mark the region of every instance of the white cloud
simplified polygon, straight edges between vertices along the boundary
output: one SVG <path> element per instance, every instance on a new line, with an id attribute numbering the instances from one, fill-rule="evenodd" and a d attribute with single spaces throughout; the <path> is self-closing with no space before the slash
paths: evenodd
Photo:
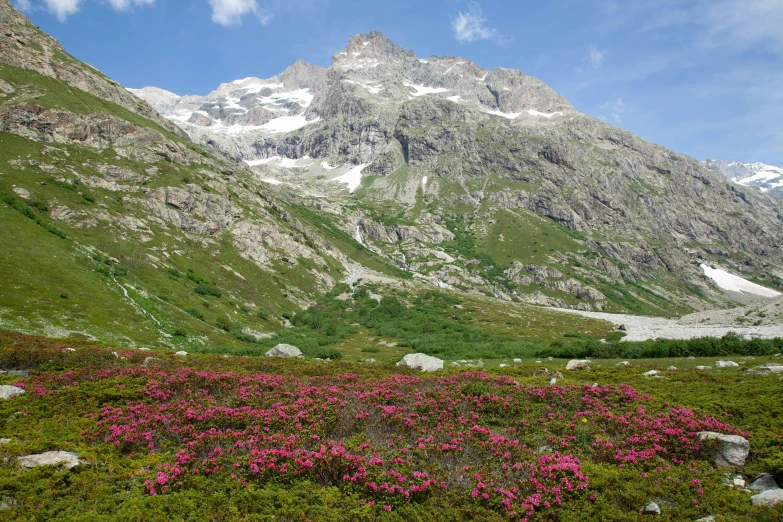
<path id="1" fill-rule="evenodd" d="M 48 11 L 55 15 L 59 22 L 63 22 L 71 15 L 79 11 L 82 0 L 45 0 L 45 4 Z"/>
<path id="2" fill-rule="evenodd" d="M 239 25 L 245 15 L 252 14 L 256 16 L 262 24 L 266 24 L 272 17 L 272 15 L 262 12 L 256 0 L 208 0 L 212 10 L 212 21 L 226 27 L 230 26 Z"/>
<path id="3" fill-rule="evenodd" d="M 607 101 L 600 106 L 601 110 L 608 112 L 613 121 L 618 124 L 622 123 L 622 115 L 628 110 L 622 99 L 618 97 L 614 100 Z M 610 119 L 603 114 L 599 117 L 607 122 Z"/>
<path id="4" fill-rule="evenodd" d="M 599 50 L 596 46 L 591 44 L 589 47 L 587 55 L 584 60 L 595 68 L 599 67 L 602 65 L 606 55 L 606 50 Z"/>
<path id="5" fill-rule="evenodd" d="M 468 5 L 468 12 L 463 12 L 459 11 L 456 18 L 452 22 L 452 28 L 456 39 L 461 42 L 472 42 L 478 40 L 484 40 L 498 37 L 497 31 L 493 28 L 487 26 L 487 21 L 479 4 L 471 1 Z"/>
<path id="6" fill-rule="evenodd" d="M 106 0 L 115 10 L 120 11 L 124 11 L 129 9 L 134 6 L 153 5 L 155 2 L 155 0 Z"/>
<path id="7" fill-rule="evenodd" d="M 18 10 L 23 11 L 23 12 L 32 10 L 33 6 L 32 5 L 31 0 L 16 0 L 15 5 Z"/>

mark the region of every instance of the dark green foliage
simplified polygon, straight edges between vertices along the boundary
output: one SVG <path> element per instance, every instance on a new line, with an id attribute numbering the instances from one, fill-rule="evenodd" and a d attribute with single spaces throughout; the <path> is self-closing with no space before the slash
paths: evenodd
<path id="1" fill-rule="evenodd" d="M 0 200 L 7 204 L 19 213 L 33 221 L 47 231 L 63 239 L 67 238 L 65 232 L 54 225 L 50 222 L 43 219 L 37 214 L 32 209 L 28 204 L 22 203 L 20 199 L 10 194 L 4 192 L 0 192 Z M 39 204 L 36 208 L 40 206 L 48 210 L 45 204 L 39 202 Z"/>
<path id="2" fill-rule="evenodd" d="M 196 319 L 203 320 L 204 318 L 204 314 L 199 309 L 190 307 L 192 308 L 187 308 L 185 311 L 190 315 L 196 318 Z"/>
<path id="3" fill-rule="evenodd" d="M 267 311 L 265 310 L 258 310 L 256 314 L 258 318 L 262 319 L 263 320 L 267 320 L 269 319 L 269 315 Z"/>
<path id="4" fill-rule="evenodd" d="M 206 283 L 199 283 L 194 289 L 195 292 L 201 295 L 209 296 L 213 296 L 219 298 L 222 296 L 221 290 L 214 286 L 210 284 Z"/>

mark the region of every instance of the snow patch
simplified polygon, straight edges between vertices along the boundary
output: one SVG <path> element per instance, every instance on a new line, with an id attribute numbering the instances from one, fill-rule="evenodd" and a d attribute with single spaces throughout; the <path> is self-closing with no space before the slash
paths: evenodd
<path id="1" fill-rule="evenodd" d="M 339 167 L 334 166 L 330 166 L 328 162 L 324 161 L 326 162 L 322 162 L 320 166 L 326 170 L 333 170 Z"/>
<path id="2" fill-rule="evenodd" d="M 371 82 L 365 83 L 348 79 L 344 79 L 343 81 L 350 84 L 354 84 L 359 86 L 363 88 L 372 94 L 378 94 L 385 88 L 381 85 L 377 85 L 376 82 Z"/>
<path id="3" fill-rule="evenodd" d="M 460 95 L 456 95 L 447 98 L 448 100 L 457 103 L 459 103 L 461 99 L 461 97 Z"/>
<path id="4" fill-rule="evenodd" d="M 346 184 L 350 193 L 353 193 L 358 188 L 361 183 L 362 177 L 362 171 L 366 168 L 367 164 L 360 164 L 339 177 L 333 179 L 333 181 Z"/>
<path id="5" fill-rule="evenodd" d="M 738 292 L 772 298 L 782 295 L 778 292 L 751 282 L 745 279 L 722 270 L 713 268 L 705 264 L 701 264 L 700 266 L 704 272 L 705 276 L 713 280 L 719 288 L 729 291 Z"/>
<path id="6" fill-rule="evenodd" d="M 404 86 L 415 89 L 415 91 L 410 94 L 415 97 L 421 96 L 429 94 L 434 94 L 446 92 L 450 90 L 445 88 L 439 87 L 428 87 L 423 85 L 419 85 L 407 83 L 403 83 Z"/>
<path id="7" fill-rule="evenodd" d="M 497 110 L 487 110 L 483 112 L 485 112 L 489 114 L 503 117 L 509 119 L 515 119 L 521 115 L 523 113 L 507 113 Z"/>
<path id="8" fill-rule="evenodd" d="M 272 156 L 264 159 L 252 160 L 246 160 L 245 163 L 252 167 L 253 166 L 275 163 L 279 164 L 279 166 L 286 168 L 303 168 L 309 166 L 313 163 L 313 159 L 308 156 L 296 159 L 289 158 L 278 156 Z"/>
<path id="9" fill-rule="evenodd" d="M 272 120 L 257 128 L 260 130 L 272 133 L 287 133 L 304 127 L 307 125 L 317 122 L 321 118 L 310 121 L 308 121 L 304 115 L 299 115 L 295 116 L 283 116 Z"/>
<path id="10" fill-rule="evenodd" d="M 551 119 L 557 115 L 561 115 L 562 117 L 563 113 L 562 112 L 544 113 L 532 109 L 525 111 L 529 114 L 533 116 L 546 117 L 544 118 Z"/>
<path id="11" fill-rule="evenodd" d="M 263 182 L 268 183 L 274 185 L 280 185 L 285 183 L 283 182 L 275 179 L 269 178 L 265 178 L 260 180 Z"/>

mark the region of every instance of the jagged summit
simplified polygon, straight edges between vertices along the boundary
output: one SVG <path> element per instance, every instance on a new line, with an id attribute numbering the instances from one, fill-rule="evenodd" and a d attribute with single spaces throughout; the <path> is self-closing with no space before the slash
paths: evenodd
<path id="1" fill-rule="evenodd" d="M 756 187 L 762 192 L 767 192 L 779 196 L 783 196 L 783 168 L 758 162 L 754 163 L 744 163 L 726 160 L 711 160 L 709 159 L 705 161 L 705 166 L 709 169 L 716 170 L 720 172 L 733 182 L 743 186 Z"/>

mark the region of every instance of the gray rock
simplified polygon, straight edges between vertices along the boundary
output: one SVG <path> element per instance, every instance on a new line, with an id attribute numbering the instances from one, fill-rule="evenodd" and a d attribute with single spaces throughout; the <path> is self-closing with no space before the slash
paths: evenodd
<path id="1" fill-rule="evenodd" d="M 188 355 L 189 354 L 185 351 L 179 351 L 174 354 L 175 356 L 184 357 Z"/>
<path id="2" fill-rule="evenodd" d="M 675 371 L 679 369 L 677 367 L 672 365 L 673 366 L 668 367 L 667 370 L 670 371 Z"/>
<path id="3" fill-rule="evenodd" d="M 778 488 L 764 491 L 751 497 L 751 501 L 754 506 L 772 506 L 783 502 L 783 489 Z"/>
<path id="4" fill-rule="evenodd" d="M 58 465 L 62 465 L 63 468 L 70 469 L 81 464 L 77 454 L 71 452 L 59 451 L 49 451 L 44 453 L 19 457 L 15 460 L 19 465 L 25 468 L 33 468 L 41 466 Z"/>
<path id="5" fill-rule="evenodd" d="M 17 187 L 13 189 L 13 192 L 17 194 L 20 198 L 27 200 L 33 199 L 32 198 L 32 194 L 24 188 Z"/>
<path id="6" fill-rule="evenodd" d="M 0 438 L 0 445 L 4 445 L 10 443 L 12 439 L 8 438 Z"/>
<path id="7" fill-rule="evenodd" d="M 563 379 L 564 378 L 562 373 L 558 371 L 557 371 L 553 373 L 553 378 L 559 379 Z"/>
<path id="8" fill-rule="evenodd" d="M 647 377 L 655 376 L 659 374 L 660 372 L 656 370 L 649 370 L 649 371 L 644 373 L 643 375 Z"/>
<path id="9" fill-rule="evenodd" d="M 716 520 L 714 515 L 710 515 L 696 520 L 695 522 L 715 522 L 715 520 Z"/>
<path id="10" fill-rule="evenodd" d="M 708 366 L 696 366 L 695 368 L 698 370 L 706 371 L 707 370 L 711 370 L 712 368 Z"/>
<path id="11" fill-rule="evenodd" d="M 275 357 L 292 358 L 303 357 L 302 352 L 296 347 L 291 345 L 285 344 L 279 344 L 265 353 L 265 357 Z"/>
<path id="12" fill-rule="evenodd" d="M 623 361 L 615 364 L 616 367 L 627 367 L 631 366 L 630 362 L 628 361 Z"/>
<path id="13" fill-rule="evenodd" d="M 5 375 L 17 377 L 21 377 L 25 378 L 30 376 L 28 371 L 20 370 L 9 370 L 7 371 L 0 371 L 0 375 Z"/>
<path id="14" fill-rule="evenodd" d="M 557 378 L 552 378 L 549 383 L 551 385 L 556 385 L 557 381 Z"/>
<path id="15" fill-rule="evenodd" d="M 700 440 L 716 444 L 711 453 L 715 459 L 715 465 L 719 467 L 743 467 L 750 450 L 749 441 L 743 437 L 736 435 L 729 435 L 713 432 L 700 432 L 699 435 Z"/>
<path id="16" fill-rule="evenodd" d="M 697 359 L 693 356 L 690 356 L 686 358 L 689 360 L 693 360 Z"/>
<path id="17" fill-rule="evenodd" d="M 2 385 L 0 388 L 0 399 L 8 399 L 25 393 L 24 389 L 15 386 L 7 385 Z"/>
<path id="18" fill-rule="evenodd" d="M 716 368 L 738 367 L 740 365 L 739 364 L 733 361 L 717 361 L 714 363 Z"/>
<path id="19" fill-rule="evenodd" d="M 650 503 L 646 505 L 643 511 L 644 514 L 653 515 L 661 515 L 661 510 L 658 504 L 654 502 L 650 502 Z"/>
<path id="20" fill-rule="evenodd" d="M 756 493 L 774 489 L 778 489 L 778 486 L 772 475 L 765 474 L 758 477 L 751 483 L 750 487 L 751 491 L 758 492 Z"/>
<path id="21" fill-rule="evenodd" d="M 590 360 L 570 360 L 567 364 L 565 369 L 568 371 L 583 370 L 590 370 Z"/>
<path id="22" fill-rule="evenodd" d="M 431 371 L 435 371 L 443 369 L 444 361 L 440 359 L 423 354 L 419 353 L 415 354 L 408 354 L 404 356 L 402 360 L 397 363 L 397 366 L 407 367 L 414 369 L 419 369 L 426 372 Z"/>
<path id="23" fill-rule="evenodd" d="M 143 367 L 155 366 L 159 365 L 162 361 L 161 359 L 153 357 L 146 357 L 142 364 Z"/>

